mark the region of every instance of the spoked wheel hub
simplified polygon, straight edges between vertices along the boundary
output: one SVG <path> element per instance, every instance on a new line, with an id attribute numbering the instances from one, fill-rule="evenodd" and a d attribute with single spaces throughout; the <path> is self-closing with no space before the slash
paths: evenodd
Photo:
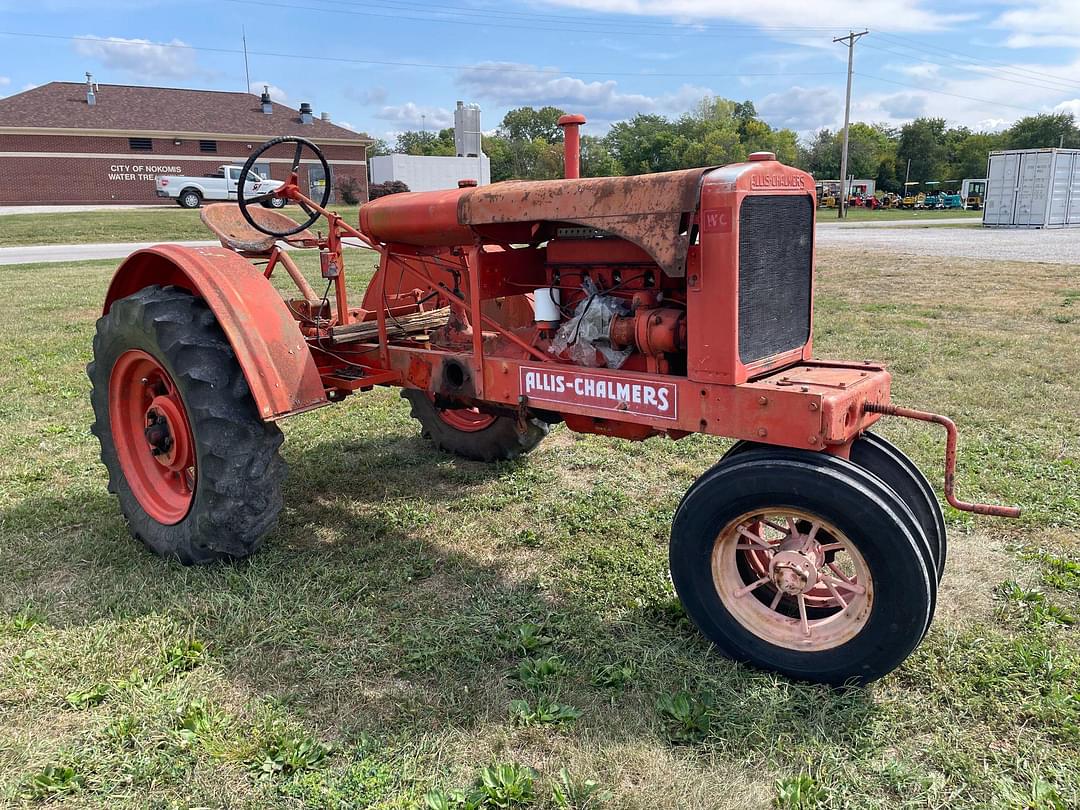
<path id="1" fill-rule="evenodd" d="M 196 465 L 193 436 L 184 403 L 171 376 L 157 360 L 146 352 L 132 349 L 120 355 L 113 367 L 109 384 L 109 411 L 116 451 L 127 482 L 140 504 L 150 517 L 163 524 L 172 525 L 182 520 L 190 510 L 196 486 Z"/>
<path id="2" fill-rule="evenodd" d="M 743 515 L 726 525 L 716 538 L 712 554 L 713 583 L 722 602 L 739 623 L 759 637 L 781 647 L 806 651 L 825 650 L 841 645 L 858 634 L 868 619 L 873 596 L 873 585 L 866 562 L 852 542 L 835 527 L 816 516 L 793 509 L 779 508 Z"/>

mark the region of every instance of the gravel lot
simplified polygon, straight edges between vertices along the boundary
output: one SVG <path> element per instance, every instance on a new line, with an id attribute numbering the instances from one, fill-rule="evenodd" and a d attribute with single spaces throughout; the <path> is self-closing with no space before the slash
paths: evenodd
<path id="1" fill-rule="evenodd" d="M 817 246 L 872 250 L 896 254 L 1069 264 L 1080 264 L 1080 228 L 1064 229 L 1007 229 L 972 227 L 861 227 L 855 228 L 830 226 L 817 228 Z"/>

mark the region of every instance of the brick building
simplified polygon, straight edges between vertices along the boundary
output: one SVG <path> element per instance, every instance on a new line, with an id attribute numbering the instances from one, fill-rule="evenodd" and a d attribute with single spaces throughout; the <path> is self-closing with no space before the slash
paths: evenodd
<path id="1" fill-rule="evenodd" d="M 362 199 L 367 199 L 367 148 L 373 140 L 311 113 L 309 105 L 301 105 L 301 111 L 247 93 L 82 83 L 54 82 L 0 100 L 0 204 L 161 203 L 154 190 L 154 176 L 162 174 L 208 175 L 224 164 L 242 164 L 262 142 L 280 135 L 301 135 L 321 146 L 331 169 L 331 188 L 343 177 L 353 176 L 362 188 Z M 268 153 L 256 168 L 274 179 L 285 179 L 293 156 L 291 145 Z M 306 151 L 299 181 L 316 196 L 325 181 L 321 167 Z"/>

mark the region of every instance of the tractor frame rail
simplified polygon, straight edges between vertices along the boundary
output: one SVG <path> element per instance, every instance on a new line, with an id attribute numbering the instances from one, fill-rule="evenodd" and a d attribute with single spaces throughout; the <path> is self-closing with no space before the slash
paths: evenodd
<path id="1" fill-rule="evenodd" d="M 947 502 L 957 510 L 998 517 L 1017 518 L 1021 516 L 1021 508 L 968 502 L 957 499 L 955 492 L 955 479 L 958 431 L 954 422 L 946 416 L 899 406 L 866 402 L 863 408 L 864 412 L 905 418 L 938 424 L 944 427 L 947 435 L 945 457 L 944 489 Z"/>

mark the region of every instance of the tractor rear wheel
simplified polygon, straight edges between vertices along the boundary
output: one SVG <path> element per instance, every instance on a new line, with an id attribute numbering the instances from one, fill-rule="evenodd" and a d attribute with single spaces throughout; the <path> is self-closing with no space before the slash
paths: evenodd
<path id="1" fill-rule="evenodd" d="M 743 451 L 713 467 L 689 489 L 673 521 L 670 557 L 672 580 L 687 612 L 698 628 L 727 656 L 799 679 L 832 684 L 873 681 L 893 670 L 915 649 L 930 623 L 936 597 L 936 580 L 917 535 L 922 531 L 901 499 L 877 478 L 849 461 L 814 452 L 772 448 Z"/>
<path id="2" fill-rule="evenodd" d="M 548 434 L 549 424 L 535 418 L 528 418 L 523 426 L 511 417 L 488 414 L 473 408 L 439 408 L 428 393 L 414 389 L 403 389 L 401 395 L 411 405 L 411 416 L 421 423 L 423 436 L 430 439 L 439 449 L 471 460 L 487 462 L 512 459 L 530 451 Z"/>
<path id="3" fill-rule="evenodd" d="M 245 557 L 254 552 L 273 525 L 282 506 L 281 486 L 286 469 L 278 453 L 283 438 L 278 426 L 261 421 L 239 364 L 213 313 L 204 301 L 177 287 L 150 286 L 116 302 L 97 323 L 93 361 L 87 366 L 95 419 L 92 430 L 101 443 L 101 458 L 109 473 L 109 491 L 116 493 L 132 534 L 155 553 L 190 565 Z"/>

